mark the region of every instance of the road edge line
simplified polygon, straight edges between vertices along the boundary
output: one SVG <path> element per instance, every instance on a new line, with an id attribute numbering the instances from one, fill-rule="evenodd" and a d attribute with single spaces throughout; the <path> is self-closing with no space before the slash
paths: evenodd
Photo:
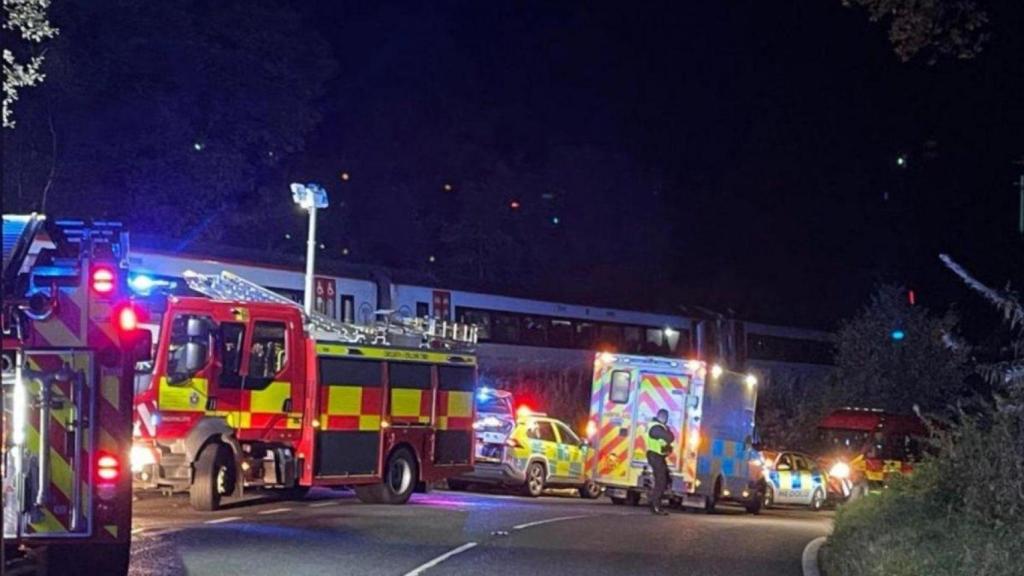
<path id="1" fill-rule="evenodd" d="M 821 576 L 818 559 L 819 555 L 819 550 L 826 540 L 826 536 L 820 536 L 810 541 L 805 547 L 802 554 L 802 568 L 803 576 Z"/>
<path id="2" fill-rule="evenodd" d="M 552 518 L 530 522 L 513 526 L 511 529 L 517 531 L 536 526 L 551 523 L 576 519 L 587 518 L 596 516 L 592 514 L 588 514 L 584 515 L 579 515 L 560 517 Z"/>
<path id="3" fill-rule="evenodd" d="M 471 549 L 477 546 L 478 542 L 468 542 L 447 552 L 446 552 L 404 574 L 404 576 L 418 576 L 427 570 L 435 566 L 456 555 Z"/>

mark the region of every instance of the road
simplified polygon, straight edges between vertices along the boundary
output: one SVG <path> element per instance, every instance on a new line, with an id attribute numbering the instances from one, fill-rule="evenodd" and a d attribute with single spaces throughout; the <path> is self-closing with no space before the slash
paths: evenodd
<path id="1" fill-rule="evenodd" d="M 316 489 L 300 502 L 255 498 L 214 513 L 191 512 L 186 497 L 143 496 L 135 505 L 131 575 L 135 576 L 206 575 L 306 575 L 508 574 L 611 575 L 635 574 L 742 575 L 800 575 L 802 550 L 811 539 L 829 532 L 833 513 L 790 509 L 771 509 L 754 518 L 740 508 L 721 507 L 716 515 L 675 511 L 668 517 L 654 517 L 645 509 L 614 506 L 605 499 L 590 501 L 556 495 L 532 499 L 496 493 L 461 493 L 438 491 L 417 495 L 405 506 L 364 505 L 349 493 Z"/>

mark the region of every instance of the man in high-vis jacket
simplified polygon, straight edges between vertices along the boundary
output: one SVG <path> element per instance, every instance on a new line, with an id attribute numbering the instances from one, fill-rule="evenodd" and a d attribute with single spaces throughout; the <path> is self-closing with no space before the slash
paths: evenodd
<path id="1" fill-rule="evenodd" d="M 674 435 L 667 425 L 668 421 L 668 411 L 661 408 L 647 429 L 647 460 L 652 470 L 654 485 L 649 495 L 649 499 L 652 513 L 659 515 L 668 515 L 661 507 L 661 500 L 670 479 L 669 473 L 665 457 L 672 452 L 672 444 L 674 440 Z"/>

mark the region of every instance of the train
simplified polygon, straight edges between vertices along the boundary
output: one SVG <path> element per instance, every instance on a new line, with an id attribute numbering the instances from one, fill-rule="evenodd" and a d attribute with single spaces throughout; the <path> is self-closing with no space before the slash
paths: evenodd
<path id="1" fill-rule="evenodd" d="M 481 385 L 514 391 L 520 402 L 576 424 L 585 425 L 595 352 L 698 358 L 755 374 L 764 384 L 801 382 L 806 387 L 829 376 L 833 361 L 831 333 L 823 330 L 767 324 L 709 314 L 699 317 L 537 299 L 442 285 L 433 277 L 401 270 L 344 263 L 318 257 L 314 307 L 321 313 L 341 321 L 370 324 L 382 310 L 405 317 L 431 317 L 443 321 L 476 324 Z M 128 259 L 139 288 L 161 287 L 164 292 L 189 294 L 181 275 L 187 270 L 211 275 L 227 270 L 301 303 L 304 284 L 303 262 L 243 250 L 213 247 L 183 251 L 154 239 L 133 243 Z"/>

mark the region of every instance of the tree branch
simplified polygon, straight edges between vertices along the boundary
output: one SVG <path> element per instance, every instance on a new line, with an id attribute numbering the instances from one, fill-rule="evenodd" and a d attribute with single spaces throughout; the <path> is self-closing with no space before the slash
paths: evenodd
<path id="1" fill-rule="evenodd" d="M 1024 308 L 1012 293 L 1006 291 L 1002 292 L 989 287 L 975 278 L 949 256 L 945 254 L 940 254 L 939 258 L 950 270 L 958 276 L 970 287 L 981 294 L 984 298 L 994 304 L 1005 316 L 1010 323 L 1011 328 L 1024 326 Z"/>

